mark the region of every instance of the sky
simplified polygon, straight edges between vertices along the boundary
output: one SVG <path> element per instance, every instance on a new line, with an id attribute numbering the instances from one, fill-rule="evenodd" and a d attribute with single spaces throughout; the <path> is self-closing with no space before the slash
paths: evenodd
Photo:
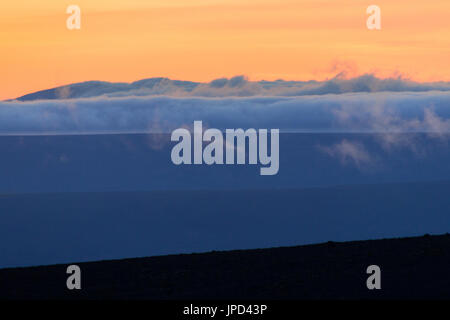
<path id="1" fill-rule="evenodd" d="M 371 73 L 383 78 L 399 76 L 417 81 L 450 81 L 450 21 L 450 1 L 445 0 L 251 0 L 23 0 L 19 1 L 2 1 L 0 5 L 0 99 L 14 98 L 32 92 L 71 83 L 92 80 L 128 82 L 151 77 L 167 77 L 173 79 L 207 82 L 217 78 L 244 74 L 251 80 L 274 80 L 282 78 L 288 80 L 326 80 L 343 71 L 349 77 Z M 66 29 L 66 7 L 76 3 L 81 9 L 81 30 Z M 374 3 L 381 8 L 382 30 L 368 30 L 366 8 Z"/>

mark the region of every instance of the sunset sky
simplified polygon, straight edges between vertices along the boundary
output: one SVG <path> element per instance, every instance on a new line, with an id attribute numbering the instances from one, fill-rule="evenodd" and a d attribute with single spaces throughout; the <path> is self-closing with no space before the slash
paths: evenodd
<path id="1" fill-rule="evenodd" d="M 0 99 L 14 98 L 24 94 L 65 84 L 90 80 L 119 81 L 127 82 L 152 77 L 162 77 L 206 82 L 216 78 L 245 74 L 252 80 L 273 80 L 281 78 L 289 80 L 323 80 L 346 70 L 348 77 L 370 72 L 380 77 L 402 76 L 419 81 L 450 81 L 450 0 L 444 0 L 257 0 L 24 0 L 20 1 L 1 1 L 0 9 Z M 381 7 L 382 30 L 372 32 L 366 28 L 366 9 L 371 3 Z M 81 6 L 81 30 L 68 30 L 66 9 L 71 3 Z"/>

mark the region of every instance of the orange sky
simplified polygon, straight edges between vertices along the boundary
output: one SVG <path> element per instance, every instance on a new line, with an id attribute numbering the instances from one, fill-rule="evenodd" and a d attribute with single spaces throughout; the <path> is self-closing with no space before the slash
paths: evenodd
<path id="1" fill-rule="evenodd" d="M 89 80 L 128 81 L 160 76 L 183 80 L 208 81 L 217 78 L 245 74 L 252 80 L 294 79 L 298 80 L 325 79 L 345 69 L 350 76 L 368 72 L 384 77 L 401 74 L 418 81 L 450 80 L 450 0 L 208 0 L 23 0 L 18 1 L 1 1 L 0 10 L 0 99 L 12 98 L 31 92 L 65 84 Z M 83 12 L 81 30 L 68 31 L 66 27 L 66 9 L 69 4 L 78 4 Z M 382 31 L 369 31 L 366 27 L 366 7 L 372 4 L 380 5 L 382 16 Z"/>

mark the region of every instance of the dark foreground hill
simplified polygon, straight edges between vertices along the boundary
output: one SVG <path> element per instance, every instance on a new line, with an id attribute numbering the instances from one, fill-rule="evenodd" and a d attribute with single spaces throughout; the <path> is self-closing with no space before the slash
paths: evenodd
<path id="1" fill-rule="evenodd" d="M 109 299 L 238 299 L 357 299 L 361 298 L 390 299 L 429 298 L 450 299 L 450 234 L 445 235 L 397 239 L 389 239 L 338 243 L 332 242 L 305 246 L 181 255 L 160 256 L 156 257 L 82 263 L 78 264 L 82 271 L 82 290 L 70 292 L 66 287 L 66 265 L 58 265 L 0 270 L 0 299 Z M 368 290 L 366 286 L 366 268 L 373 263 L 381 267 L 381 290 Z"/>

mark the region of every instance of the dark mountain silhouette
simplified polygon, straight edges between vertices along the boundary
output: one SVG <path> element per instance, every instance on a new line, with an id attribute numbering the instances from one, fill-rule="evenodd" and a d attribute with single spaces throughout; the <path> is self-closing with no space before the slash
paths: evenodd
<path id="1" fill-rule="evenodd" d="M 82 278 L 82 291 L 70 291 L 66 289 L 66 265 L 58 265 L 0 270 L 0 299 L 158 299 L 162 300 L 183 299 L 431 299 L 450 299 L 450 278 L 448 272 L 450 265 L 450 234 L 440 236 L 431 236 L 338 243 L 332 242 L 306 246 L 182 255 L 175 255 L 133 259 L 80 263 Z M 374 263 L 381 268 L 381 290 L 368 290 L 366 286 L 366 268 Z"/>
<path id="2" fill-rule="evenodd" d="M 436 90 L 441 91 L 450 91 L 450 82 L 438 82 L 420 83 L 401 78 L 393 78 L 381 79 L 371 74 L 365 74 L 354 78 L 347 79 L 339 75 L 326 81 L 287 81 L 283 80 L 269 81 L 250 81 L 244 76 L 237 76 L 230 78 L 220 78 L 207 83 L 175 80 L 161 77 L 145 79 L 129 83 L 121 82 L 89 81 L 65 85 L 24 95 L 12 100 L 27 101 L 51 99 L 66 99 L 99 97 L 105 95 L 110 97 L 164 95 L 171 96 L 186 96 L 190 95 L 208 97 L 243 96 L 292 96 L 337 94 L 357 92 L 363 93 L 376 92 L 423 92 Z"/>
<path id="3" fill-rule="evenodd" d="M 122 92 L 129 92 L 134 90 L 153 89 L 157 86 L 164 87 L 164 86 L 169 87 L 181 88 L 184 90 L 189 91 L 195 88 L 199 84 L 193 82 L 172 80 L 165 78 L 151 78 L 129 83 L 121 82 L 117 83 L 101 81 L 89 81 L 67 85 L 31 93 L 17 98 L 16 100 L 25 101 L 52 99 L 89 98 L 114 93 L 119 94 Z"/>

